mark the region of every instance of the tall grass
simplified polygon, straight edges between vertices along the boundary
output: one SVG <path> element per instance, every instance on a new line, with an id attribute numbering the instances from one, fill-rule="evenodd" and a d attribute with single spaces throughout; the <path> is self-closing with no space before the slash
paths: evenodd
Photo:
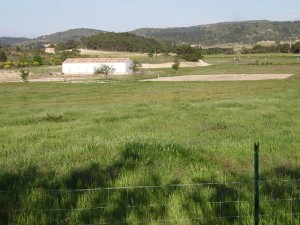
<path id="1" fill-rule="evenodd" d="M 152 83 L 126 80 L 102 84 L 42 83 L 10 83 L 0 84 L 0 190 L 6 191 L 0 194 L 0 224 L 92 224 L 125 222 L 130 224 L 140 221 L 160 225 L 165 219 L 171 224 L 178 224 L 182 218 L 185 224 L 196 224 L 200 222 L 192 218 L 206 218 L 202 223 L 237 224 L 241 222 L 238 218 L 221 220 L 216 218 L 228 215 L 248 215 L 243 220 L 243 225 L 252 223 L 252 206 L 247 202 L 227 206 L 224 202 L 221 208 L 208 202 L 236 200 L 239 195 L 243 200 L 252 199 L 253 159 L 253 143 L 259 140 L 261 144 L 261 176 L 263 180 L 299 179 L 300 137 L 300 97 L 299 80 L 297 76 L 292 79 L 275 81 Z M 263 195 L 267 199 L 285 198 L 290 191 L 278 184 L 261 186 Z M 263 218 L 266 224 L 284 223 L 288 219 L 294 222 L 299 222 L 299 217 L 287 217 L 284 202 L 274 206 L 279 216 Z M 247 186 L 217 185 L 210 185 L 203 187 L 178 188 L 169 186 L 180 183 L 234 182 L 233 181 L 247 182 Z M 125 189 L 106 191 L 111 187 L 137 186 L 150 185 L 162 186 L 157 189 Z M 265 202 L 262 207 L 263 213 L 268 213 L 272 208 L 272 202 Z M 99 191 L 69 192 L 65 190 L 84 189 L 105 188 Z M 295 196 L 299 195 L 299 184 L 292 189 Z M 294 210 L 299 212 L 297 201 Z M 296 65 L 286 72 L 296 70 Z M 90 210 L 72 211 L 85 208 Z M 50 190 L 60 190 L 59 194 Z M 59 209 L 65 210 L 58 211 L 48 209 Z"/>

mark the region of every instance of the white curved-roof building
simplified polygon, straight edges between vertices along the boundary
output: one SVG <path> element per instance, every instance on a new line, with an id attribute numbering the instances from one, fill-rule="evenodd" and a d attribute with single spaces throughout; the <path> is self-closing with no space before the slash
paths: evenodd
<path id="1" fill-rule="evenodd" d="M 129 75 L 133 73 L 132 69 L 131 69 L 133 64 L 132 60 L 128 58 L 67 58 L 62 64 L 62 72 L 65 74 L 91 75 L 94 74 L 95 68 L 101 67 L 103 65 L 107 65 L 114 68 L 114 72 L 113 75 Z"/>

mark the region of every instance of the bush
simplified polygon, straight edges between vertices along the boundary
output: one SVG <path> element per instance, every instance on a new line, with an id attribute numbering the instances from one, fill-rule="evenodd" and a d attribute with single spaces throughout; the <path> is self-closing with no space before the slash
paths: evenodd
<path id="1" fill-rule="evenodd" d="M 53 65 L 61 65 L 62 64 L 62 60 L 60 58 L 56 57 L 55 58 L 51 58 L 50 60 Z"/>
<path id="2" fill-rule="evenodd" d="M 1 50 L 0 53 L 0 62 L 6 62 L 7 61 L 7 57 L 4 51 Z"/>
<path id="3" fill-rule="evenodd" d="M 115 70 L 116 69 L 112 66 L 110 66 L 108 65 L 104 64 L 102 65 L 94 70 L 94 74 L 104 74 L 105 76 L 106 78 L 108 74 L 113 74 Z"/>
<path id="4" fill-rule="evenodd" d="M 199 48 L 195 48 L 188 45 L 181 45 L 183 46 L 178 46 L 176 52 L 179 58 L 183 59 L 187 61 L 198 61 L 198 60 L 203 58 L 202 51 L 203 50 Z"/>
<path id="5" fill-rule="evenodd" d="M 43 64 L 43 60 L 41 56 L 39 55 L 34 55 L 33 57 L 34 65 L 42 65 Z"/>
<path id="6" fill-rule="evenodd" d="M 41 64 L 39 62 L 35 61 L 34 61 L 33 65 L 35 66 L 39 66 Z"/>
<path id="7" fill-rule="evenodd" d="M 295 43 L 292 47 L 292 49 L 291 49 L 294 54 L 299 54 L 300 52 L 300 42 Z"/>
<path id="8" fill-rule="evenodd" d="M 180 63 L 179 59 L 176 57 L 174 60 L 174 64 L 172 64 L 172 68 L 175 72 L 177 75 L 178 68 L 179 70 Z"/>
<path id="9" fill-rule="evenodd" d="M 29 70 L 27 70 L 21 69 L 20 71 L 20 75 L 22 79 L 24 82 L 28 82 Z"/>
<path id="10" fill-rule="evenodd" d="M 133 62 L 130 68 L 134 74 L 138 72 L 139 68 L 137 68 L 141 66 L 141 65 L 137 60 L 133 60 Z"/>
<path id="11" fill-rule="evenodd" d="M 4 69 L 10 69 L 12 67 L 10 65 L 6 64 L 5 66 L 4 64 Z"/>

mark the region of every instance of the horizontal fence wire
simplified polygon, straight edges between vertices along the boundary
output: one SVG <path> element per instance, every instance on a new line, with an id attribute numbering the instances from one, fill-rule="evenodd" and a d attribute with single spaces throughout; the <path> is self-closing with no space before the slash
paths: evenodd
<path id="1" fill-rule="evenodd" d="M 253 184 L 253 181 L 244 181 L 242 182 L 209 182 L 199 183 L 183 184 L 179 184 L 159 185 L 154 185 L 146 186 L 148 185 L 142 186 L 144 185 L 134 186 L 129 186 L 109 187 L 92 188 L 74 189 L 59 189 L 55 190 L 47 189 L 43 189 L 43 191 L 48 192 L 56 193 L 69 192 L 87 192 L 91 191 L 108 190 L 132 189 L 156 188 L 173 187 L 189 187 L 193 186 L 218 185 L 230 185 L 249 184 Z M 259 181 L 259 184 L 270 183 L 281 183 L 279 182 L 286 183 L 300 183 L 300 179 L 298 180 L 271 180 Z M 8 193 L 17 192 L 19 191 L 11 190 L 0 190 L 0 193 Z"/>
<path id="2" fill-rule="evenodd" d="M 222 222 L 222 224 L 247 224 L 253 221 L 254 190 L 253 181 L 244 181 L 240 182 L 210 182 L 187 184 L 174 184 L 164 185 L 142 186 L 102 187 L 96 188 L 52 190 L 39 188 L 26 190 L 22 192 L 15 190 L 0 190 L 0 204 L 4 206 L 0 210 L 0 216 L 7 218 L 7 223 L 12 223 L 11 215 L 17 216 L 23 223 L 30 223 L 30 215 L 38 215 L 50 224 L 60 224 L 60 221 L 66 220 L 77 221 L 76 224 L 144 224 L 152 223 L 157 224 L 199 224 L 208 224 Z M 300 180 L 266 180 L 259 182 L 260 192 L 260 218 L 270 224 L 277 222 L 286 221 L 286 224 L 300 224 Z M 26 196 L 37 195 L 37 203 L 33 206 L 22 205 Z"/>
<path id="3" fill-rule="evenodd" d="M 42 212 L 47 212 L 54 211 L 52 212 L 59 211 L 81 211 L 94 210 L 111 208 L 108 206 L 101 206 L 101 207 L 81 208 L 61 208 L 41 209 L 34 209 L 29 211 Z M 165 207 L 168 205 L 164 204 L 161 204 L 157 205 L 148 205 L 144 206 L 134 205 L 136 206 L 130 205 L 121 205 L 120 207 L 124 208 L 128 208 L 151 207 Z M 223 202 L 206 202 L 206 204 L 218 204 L 237 203 L 254 203 L 254 201 L 225 201 Z M 260 202 L 273 202 L 278 201 L 276 202 L 283 201 L 300 201 L 300 198 L 295 198 L 291 199 L 285 199 L 269 200 L 265 200 Z M 25 212 L 29 210 L 15 209 L 17 210 L 0 210 L 0 212 L 10 211 L 15 212 Z M 200 205 L 194 203 L 190 205 Z M 296 214 L 298 213 L 294 213 L 292 214 Z"/>

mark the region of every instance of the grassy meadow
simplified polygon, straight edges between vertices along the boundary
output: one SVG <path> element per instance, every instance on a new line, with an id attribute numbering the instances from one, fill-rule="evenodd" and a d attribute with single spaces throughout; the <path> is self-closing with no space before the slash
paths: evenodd
<path id="1" fill-rule="evenodd" d="M 235 62 L 231 56 L 208 56 L 206 62 L 215 62 L 212 67 L 181 68 L 178 74 L 262 73 L 291 73 L 296 75 L 285 80 L 220 82 L 139 82 L 140 78 L 110 79 L 103 83 L 0 83 L 0 224 L 200 224 L 253 224 L 253 143 L 260 141 L 260 180 L 275 182 L 260 183 L 262 224 L 297 224 L 300 220 L 300 190 L 299 185 L 300 169 L 300 63 L 294 58 L 273 56 L 273 65 L 254 65 L 246 57 Z M 131 186 L 152 186 L 152 188 L 124 188 Z M 172 70 L 164 69 L 163 74 L 172 76 Z M 294 180 L 291 182 L 278 182 L 281 180 Z M 177 184 L 200 184 L 182 186 Z M 292 197 L 294 201 L 284 201 Z"/>

